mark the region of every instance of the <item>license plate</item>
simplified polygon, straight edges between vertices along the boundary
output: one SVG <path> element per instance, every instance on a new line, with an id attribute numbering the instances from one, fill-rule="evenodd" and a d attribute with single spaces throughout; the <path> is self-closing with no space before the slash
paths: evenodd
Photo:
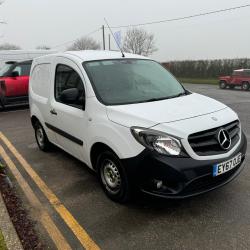
<path id="1" fill-rule="evenodd" d="M 213 175 L 214 177 L 225 173 L 231 170 L 241 163 L 241 158 L 242 156 L 240 152 L 238 155 L 237 155 L 233 158 L 227 161 L 217 164 L 213 165 Z"/>

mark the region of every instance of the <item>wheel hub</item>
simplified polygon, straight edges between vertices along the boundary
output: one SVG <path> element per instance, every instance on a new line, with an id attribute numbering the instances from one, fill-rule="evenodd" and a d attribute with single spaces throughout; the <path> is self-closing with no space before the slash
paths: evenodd
<path id="1" fill-rule="evenodd" d="M 44 135 L 43 131 L 41 127 L 39 127 L 36 132 L 36 134 L 37 140 L 40 146 L 43 146 L 44 142 Z"/>
<path id="2" fill-rule="evenodd" d="M 110 160 L 106 160 L 104 163 L 102 174 L 102 178 L 104 183 L 109 190 L 110 191 L 114 193 L 120 192 L 119 191 L 121 184 L 121 177 L 118 169 L 115 164 L 111 161 Z"/>

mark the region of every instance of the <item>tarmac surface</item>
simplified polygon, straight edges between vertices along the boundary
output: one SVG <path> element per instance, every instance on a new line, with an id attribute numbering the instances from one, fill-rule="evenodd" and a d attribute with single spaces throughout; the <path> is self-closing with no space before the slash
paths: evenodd
<path id="1" fill-rule="evenodd" d="M 108 199 L 103 192 L 94 174 L 83 164 L 58 148 L 46 154 L 39 150 L 36 144 L 33 130 L 30 122 L 29 111 L 26 107 L 16 109 L 12 108 L 0 113 L 0 130 L 11 142 L 45 183 L 51 189 L 98 246 L 102 249 L 226 249 L 250 249 L 250 163 L 249 159 L 250 151 L 250 91 L 246 92 L 239 90 L 219 90 L 218 86 L 206 85 L 186 84 L 186 89 L 212 97 L 228 105 L 237 112 L 241 120 L 243 129 L 248 139 L 248 148 L 245 169 L 236 179 L 224 187 L 203 195 L 188 199 L 176 201 L 139 196 L 136 200 L 129 204 L 123 205 L 115 203 Z M 17 167 L 54 221 L 72 249 L 83 249 L 81 243 L 53 208 L 37 186 L 11 154 L 7 151 L 13 159 Z M 42 226 L 38 223 L 37 227 L 41 237 L 50 250 L 55 248 L 52 241 Z M 32 217 L 35 213 L 20 190 L 20 193 Z M 37 217 L 33 216 L 34 221 Z"/>

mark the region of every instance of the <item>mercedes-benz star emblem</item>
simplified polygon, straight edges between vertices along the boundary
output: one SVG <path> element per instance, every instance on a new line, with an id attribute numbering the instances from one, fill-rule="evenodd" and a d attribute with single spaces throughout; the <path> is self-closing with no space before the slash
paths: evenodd
<path id="1" fill-rule="evenodd" d="M 220 145 L 222 149 L 226 150 L 230 148 L 231 144 L 231 139 L 229 134 L 226 130 L 222 129 L 218 132 L 218 136 L 217 138 Z"/>

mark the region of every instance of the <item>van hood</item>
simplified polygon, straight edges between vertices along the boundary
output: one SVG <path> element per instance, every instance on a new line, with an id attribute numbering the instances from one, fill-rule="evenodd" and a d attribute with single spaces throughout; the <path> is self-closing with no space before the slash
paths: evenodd
<path id="1" fill-rule="evenodd" d="M 223 109 L 227 108 L 227 106 L 215 100 L 205 96 L 193 93 L 188 95 L 175 98 L 152 102 L 133 104 L 113 106 L 107 106 L 107 115 L 110 120 L 118 124 L 128 127 L 135 126 L 139 126 L 148 128 L 156 125 L 162 123 L 168 123 L 192 118 L 216 112 Z"/>

